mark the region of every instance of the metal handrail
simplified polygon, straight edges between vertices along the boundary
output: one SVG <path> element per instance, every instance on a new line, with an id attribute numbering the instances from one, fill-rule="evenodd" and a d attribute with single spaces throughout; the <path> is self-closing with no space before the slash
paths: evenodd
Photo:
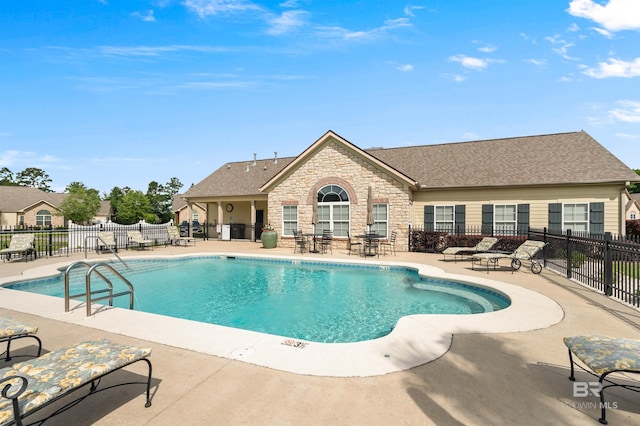
<path id="1" fill-rule="evenodd" d="M 70 308 L 70 299 L 83 297 L 86 298 L 86 312 L 87 316 L 91 316 L 91 304 L 94 302 L 109 299 L 109 306 L 113 306 L 113 298 L 129 294 L 130 300 L 130 309 L 133 310 L 134 298 L 134 289 L 131 283 L 121 274 L 110 265 L 103 262 L 93 264 L 83 261 L 77 261 L 67 267 L 64 278 L 65 304 L 65 312 L 69 312 Z M 70 294 L 69 274 L 71 270 L 78 266 L 84 266 L 88 268 L 85 277 L 86 292 L 72 295 Z M 113 294 L 113 283 L 96 268 L 103 266 L 107 268 L 127 285 L 130 290 Z M 108 288 L 92 291 L 91 286 L 91 274 L 94 272 L 107 283 Z M 104 293 L 108 291 L 108 295 L 95 298 L 91 297 L 96 294 Z"/>
<path id="2" fill-rule="evenodd" d="M 89 238 L 95 238 L 98 240 L 102 241 L 102 242 L 107 249 L 118 258 L 119 261 L 128 269 L 130 269 L 128 265 L 126 263 L 110 246 L 101 236 L 87 236 L 86 235 L 84 244 L 85 260 L 87 257 L 87 249 L 88 247 L 87 242 Z"/>

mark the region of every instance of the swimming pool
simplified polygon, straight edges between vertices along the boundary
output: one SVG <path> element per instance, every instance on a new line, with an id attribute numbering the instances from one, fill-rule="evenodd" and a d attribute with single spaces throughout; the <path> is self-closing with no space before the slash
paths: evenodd
<path id="1" fill-rule="evenodd" d="M 356 342 L 387 336 L 401 317 L 419 314 L 448 314 L 465 315 L 497 311 L 509 306 L 509 298 L 500 292 L 482 287 L 445 279 L 423 277 L 414 269 L 403 267 L 358 265 L 294 260 L 210 256 L 129 261 L 130 271 L 121 265 L 113 264 L 135 286 L 135 308 L 140 311 L 316 342 L 335 343 Z M 6 288 L 63 297 L 64 280 L 61 276 L 13 283 Z M 71 272 L 71 294 L 84 292 L 86 269 L 78 268 Z M 115 299 L 114 305 L 128 308 L 128 298 Z M 94 276 L 97 287 L 101 281 Z M 116 277 L 114 291 L 118 291 Z"/>

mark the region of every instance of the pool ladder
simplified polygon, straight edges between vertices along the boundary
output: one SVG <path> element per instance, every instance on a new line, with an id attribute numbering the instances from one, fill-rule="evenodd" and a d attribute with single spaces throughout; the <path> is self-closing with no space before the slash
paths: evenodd
<path id="1" fill-rule="evenodd" d="M 126 295 L 129 295 L 130 301 L 130 309 L 133 310 L 134 300 L 134 289 L 132 284 L 121 274 L 110 265 L 103 262 L 91 264 L 84 261 L 77 261 L 68 266 L 65 271 L 64 280 L 65 304 L 65 312 L 70 312 L 70 299 L 85 298 L 86 302 L 86 317 L 91 316 L 91 306 L 93 302 L 109 299 L 109 306 L 113 306 L 113 298 Z M 85 275 L 86 289 L 85 293 L 70 295 L 69 272 L 75 268 L 84 266 L 88 269 Z M 114 274 L 126 284 L 129 289 L 118 293 L 113 294 L 113 283 L 103 274 L 96 269 L 100 267 L 104 267 Z M 102 280 L 106 282 L 108 288 L 96 290 L 92 290 L 91 285 L 91 278 L 92 274 L 98 275 Z M 98 297 L 92 297 L 102 293 L 108 293 L 107 295 Z"/>

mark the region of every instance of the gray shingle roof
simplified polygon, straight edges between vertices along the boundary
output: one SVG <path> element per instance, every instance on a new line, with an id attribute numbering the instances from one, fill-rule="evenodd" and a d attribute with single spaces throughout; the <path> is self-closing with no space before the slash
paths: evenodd
<path id="1" fill-rule="evenodd" d="M 25 208 L 41 201 L 45 201 L 55 206 L 58 205 L 56 194 L 48 193 L 36 188 L 16 186 L 4 186 L 0 185 L 0 211 L 9 212 L 16 212 L 21 211 Z"/>
<path id="2" fill-rule="evenodd" d="M 418 182 L 423 189 L 439 188 L 478 187 L 594 183 L 640 181 L 640 177 L 584 131 L 576 132 L 465 142 L 393 148 L 375 148 L 362 150 Z M 247 162 L 236 162 L 225 164 L 186 192 L 185 197 L 265 195 L 258 189 L 296 158 L 279 158 L 277 164 L 273 164 L 273 159 L 257 161 L 255 167 L 251 161 L 247 172 Z"/>

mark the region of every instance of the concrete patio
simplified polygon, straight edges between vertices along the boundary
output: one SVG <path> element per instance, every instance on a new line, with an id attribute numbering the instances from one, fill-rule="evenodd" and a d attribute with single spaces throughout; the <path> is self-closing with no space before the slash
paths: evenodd
<path id="1" fill-rule="evenodd" d="M 123 334 L 110 333 L 91 327 L 91 322 L 73 324 L 14 310 L 2 303 L 0 290 L 0 313 L 38 326 L 45 351 L 87 339 L 108 337 L 121 342 L 151 347 L 153 367 L 153 406 L 144 408 L 144 385 L 125 386 L 94 395 L 46 423 L 50 425 L 89 424 L 112 425 L 255 425 L 327 425 L 388 425 L 392 424 L 415 425 L 513 425 L 596 425 L 600 413 L 595 398 L 572 397 L 567 350 L 562 341 L 562 337 L 581 334 L 603 334 L 640 339 L 640 312 L 609 299 L 545 269 L 539 276 L 524 268 L 517 272 L 490 271 L 489 278 L 522 287 L 550 297 L 562 307 L 565 316 L 557 325 L 532 331 L 508 333 L 455 334 L 448 352 L 436 360 L 404 371 L 371 377 L 336 378 L 295 374 L 134 338 Z M 259 243 L 228 241 L 199 241 L 195 247 L 161 247 L 147 253 L 156 255 L 227 252 L 267 255 L 293 255 L 293 248 L 262 249 Z M 623 389 L 607 390 L 607 401 L 616 402 L 617 408 L 607 410 L 610 425 L 640 424 L 640 395 Z M 430 265 L 452 273 L 488 277 L 486 271 L 472 270 L 470 261 L 443 262 L 441 255 L 398 252 L 397 256 L 380 257 L 380 261 L 408 262 Z M 0 264 L 0 279 L 25 274 L 43 265 L 84 259 L 83 253 L 70 256 L 43 258 L 27 262 L 12 261 Z M 144 366 L 133 366 L 104 379 L 102 385 L 143 378 Z M 27 340 L 13 345 L 15 355 L 34 353 L 33 344 Z M 344 250 L 334 249 L 333 258 L 351 259 Z M 590 376 L 578 371 L 577 380 L 592 381 Z M 122 251 L 121 256 L 139 256 L 139 251 Z M 308 258 L 328 255 L 304 254 Z M 102 259 L 114 258 L 104 253 Z"/>

